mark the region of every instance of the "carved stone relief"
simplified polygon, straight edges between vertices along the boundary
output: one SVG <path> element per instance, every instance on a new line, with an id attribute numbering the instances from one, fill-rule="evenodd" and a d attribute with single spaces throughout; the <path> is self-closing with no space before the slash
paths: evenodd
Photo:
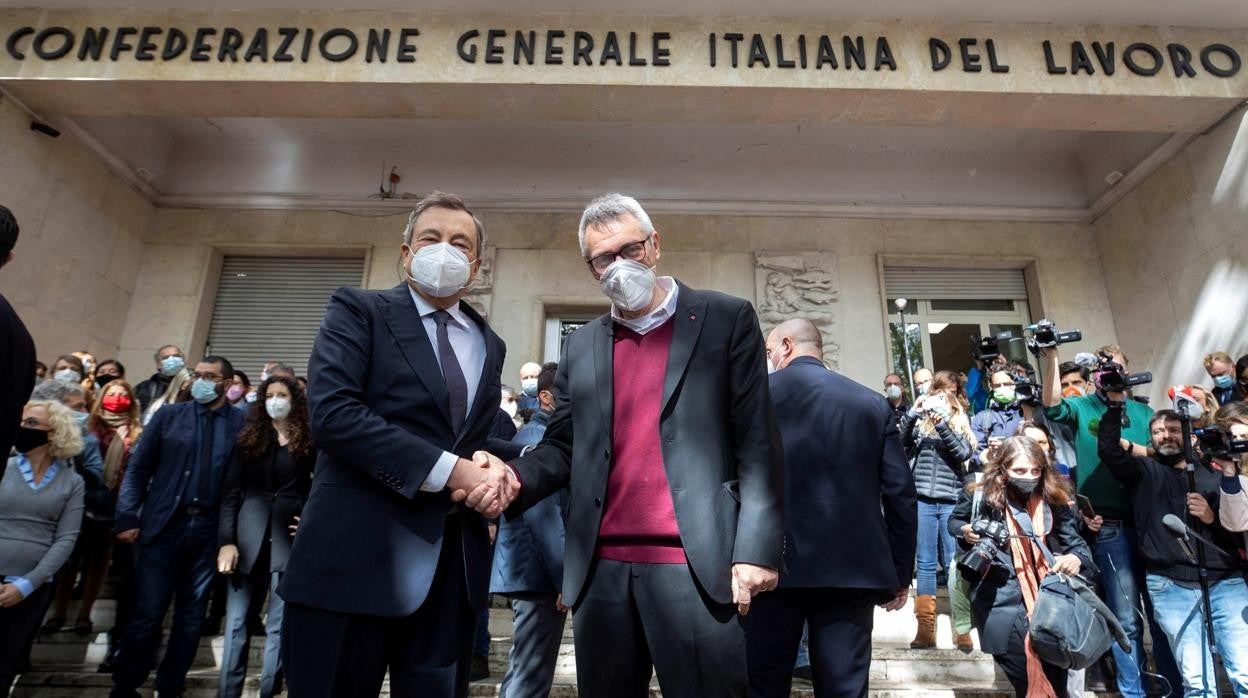
<path id="1" fill-rule="evenodd" d="M 764 335 L 784 320 L 801 317 L 811 320 L 822 333 L 824 342 L 824 362 L 830 369 L 839 370 L 840 347 L 835 340 L 840 315 L 839 302 L 839 281 L 836 271 L 836 260 L 832 255 L 824 253 L 780 253 L 758 252 L 755 256 L 756 304 Z"/>

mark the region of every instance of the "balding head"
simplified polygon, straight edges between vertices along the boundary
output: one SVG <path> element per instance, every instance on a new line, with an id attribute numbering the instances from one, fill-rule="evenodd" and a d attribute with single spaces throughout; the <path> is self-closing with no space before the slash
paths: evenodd
<path id="1" fill-rule="evenodd" d="M 803 318 L 794 318 L 783 322 L 771 331 L 766 341 L 767 356 L 776 370 L 784 369 L 794 358 L 801 356 L 809 356 L 823 361 L 823 342 L 821 332 L 810 320 Z"/>

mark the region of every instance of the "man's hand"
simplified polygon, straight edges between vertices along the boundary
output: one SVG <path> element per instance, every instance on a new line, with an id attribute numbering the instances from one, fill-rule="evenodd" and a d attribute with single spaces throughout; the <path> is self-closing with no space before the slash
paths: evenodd
<path id="1" fill-rule="evenodd" d="M 137 541 L 141 530 L 137 529 L 131 529 L 119 532 L 116 536 L 116 541 L 123 543 L 133 543 Z"/>
<path id="2" fill-rule="evenodd" d="M 890 612 L 899 610 L 903 608 L 909 596 L 909 587 L 904 587 L 897 590 L 893 598 L 889 601 L 878 606 L 881 608 Z"/>
<path id="3" fill-rule="evenodd" d="M 739 614 L 743 616 L 748 614 L 752 598 L 759 593 L 774 590 L 778 583 L 779 576 L 777 571 L 768 568 L 745 563 L 737 563 L 732 566 L 732 576 L 731 585 L 734 603 L 736 603 Z"/>
<path id="4" fill-rule="evenodd" d="M 301 518 L 301 517 L 297 515 L 292 517 L 292 523 L 288 527 L 290 533 L 293 537 L 297 532 Z"/>
<path id="5" fill-rule="evenodd" d="M 1062 574 L 1074 575 L 1078 574 L 1081 568 L 1081 562 L 1079 558 L 1072 554 L 1059 555 L 1055 557 L 1055 563 L 1051 570 Z"/>
<path id="6" fill-rule="evenodd" d="M 1116 391 L 1106 391 L 1106 397 L 1109 402 L 1125 402 L 1126 398 L 1126 394 L 1124 392 Z"/>
<path id="7" fill-rule="evenodd" d="M 471 461 L 460 459 L 448 480 L 447 486 L 452 492 L 452 499 L 457 502 L 462 501 L 467 506 L 477 511 L 487 518 L 497 518 L 519 494 L 520 484 L 506 464 L 495 456 L 483 451 L 477 451 Z"/>
<path id="8" fill-rule="evenodd" d="M 1093 533 L 1099 533 L 1103 525 L 1104 521 L 1103 517 L 1099 515 L 1090 518 L 1086 516 L 1081 515 L 1085 525 L 1088 530 Z"/>
<path id="9" fill-rule="evenodd" d="M 0 608 L 9 608 L 14 606 L 21 602 L 24 598 L 20 590 L 14 584 L 4 584 L 0 586 Z"/>
<path id="10" fill-rule="evenodd" d="M 1188 512 L 1204 524 L 1209 525 L 1213 523 L 1215 516 L 1207 501 L 1202 495 L 1195 493 L 1188 493 L 1187 498 Z"/>
<path id="11" fill-rule="evenodd" d="M 564 613 L 570 610 L 568 606 L 564 605 L 562 599 L 563 599 L 562 594 L 560 592 L 555 603 L 555 607 L 558 612 Z"/>
<path id="12" fill-rule="evenodd" d="M 228 544 L 221 547 L 219 551 L 217 563 L 219 573 L 227 575 L 233 574 L 237 565 L 239 557 L 239 552 L 237 546 L 232 544 Z"/>

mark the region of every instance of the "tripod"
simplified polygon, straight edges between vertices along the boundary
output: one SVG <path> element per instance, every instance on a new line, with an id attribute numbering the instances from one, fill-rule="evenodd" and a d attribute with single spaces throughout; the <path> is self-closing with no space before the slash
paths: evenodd
<path id="1" fill-rule="evenodd" d="M 1211 659 L 1211 668 L 1214 674 L 1213 681 L 1215 694 L 1222 694 L 1217 680 L 1217 667 L 1220 657 L 1214 634 L 1213 617 L 1204 541 L 1198 537 L 1195 553 L 1195 562 L 1198 568 L 1201 601 L 1206 637 Z M 1192 446 L 1192 427 L 1186 400 L 1176 400 L 1177 410 L 1180 416 L 1188 495 L 1196 493 L 1195 470 L 1199 461 Z M 1192 520 L 1191 513 L 1185 513 L 1186 519 Z M 1209 679 L 1206 675 L 1205 680 L 1207 685 Z"/>

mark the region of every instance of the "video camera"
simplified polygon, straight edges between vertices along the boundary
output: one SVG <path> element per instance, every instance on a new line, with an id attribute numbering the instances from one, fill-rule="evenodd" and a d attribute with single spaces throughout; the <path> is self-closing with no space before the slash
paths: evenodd
<path id="1" fill-rule="evenodd" d="M 999 343 L 997 339 L 993 337 L 986 337 L 982 338 L 977 335 L 973 335 L 969 338 L 971 346 L 971 355 L 974 360 L 981 362 L 986 366 L 991 364 L 1001 355 Z"/>
<path id="2" fill-rule="evenodd" d="M 970 578 L 983 579 L 994 570 L 1008 575 L 1010 571 L 998 559 L 997 551 L 1007 549 L 1010 536 L 1008 528 L 1004 522 L 985 519 L 978 519 L 972 523 L 972 532 L 980 536 L 980 540 L 958 560 L 958 568 Z"/>
<path id="3" fill-rule="evenodd" d="M 1248 439 L 1236 439 L 1227 428 L 1219 426 L 1213 426 L 1193 430 L 1199 441 L 1201 452 L 1213 457 L 1227 458 L 1248 453 Z"/>
<path id="4" fill-rule="evenodd" d="M 1035 383 L 1029 376 L 1020 374 L 1014 374 L 1015 386 L 1015 393 L 1019 403 L 1035 406 L 1040 404 L 1037 387 Z"/>
<path id="5" fill-rule="evenodd" d="M 1127 373 L 1125 367 L 1113 361 L 1112 357 L 1104 352 L 1098 352 L 1098 365 L 1094 374 L 1095 382 L 1098 388 L 1107 392 L 1123 392 L 1132 387 L 1152 382 L 1153 378 L 1151 372 Z"/>
<path id="6" fill-rule="evenodd" d="M 1082 334 L 1080 330 L 1076 330 L 1065 332 L 1059 332 L 1051 320 L 1043 319 L 1038 322 L 1028 326 L 1025 331 L 1025 339 L 1027 347 L 1033 355 L 1038 355 L 1040 349 L 1055 347 L 1060 344 L 1075 342 L 1082 340 Z"/>

